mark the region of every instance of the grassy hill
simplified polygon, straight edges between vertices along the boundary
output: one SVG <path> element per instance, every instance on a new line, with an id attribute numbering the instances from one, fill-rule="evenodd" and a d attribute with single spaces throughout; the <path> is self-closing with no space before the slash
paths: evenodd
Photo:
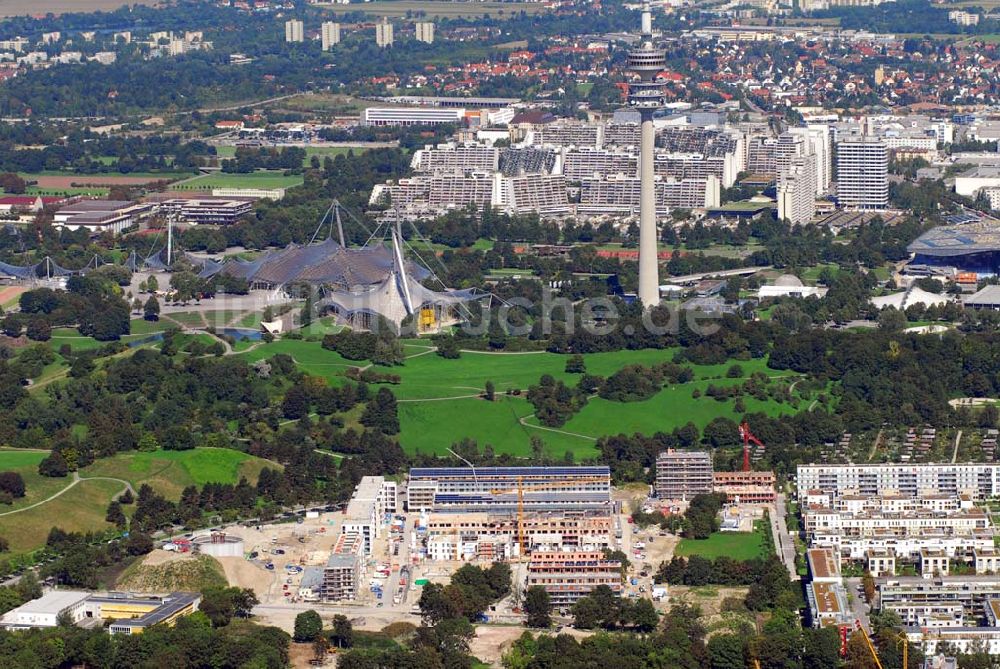
<path id="1" fill-rule="evenodd" d="M 179 499 L 182 490 L 189 485 L 200 486 L 210 482 L 236 484 L 242 476 L 254 485 L 263 467 L 281 468 L 278 464 L 234 450 L 219 448 L 198 448 L 186 451 L 164 451 L 123 453 L 107 459 L 99 459 L 85 469 L 81 474 L 88 477 L 103 476 L 122 479 L 130 482 L 136 490 L 143 484 L 149 484 L 158 492 L 171 499 Z"/>
<path id="2" fill-rule="evenodd" d="M 119 590 L 142 592 L 200 591 L 208 587 L 228 585 L 222 567 L 213 557 L 204 555 L 181 555 L 173 556 L 161 561 L 159 553 L 153 553 L 144 560 L 136 561 L 123 571 L 116 582 L 115 588 Z"/>

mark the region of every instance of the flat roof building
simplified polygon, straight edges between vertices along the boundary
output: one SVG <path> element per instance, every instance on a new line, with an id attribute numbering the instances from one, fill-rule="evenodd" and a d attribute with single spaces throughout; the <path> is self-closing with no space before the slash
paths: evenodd
<path id="1" fill-rule="evenodd" d="M 809 493 L 820 492 L 836 497 L 843 495 L 862 495 L 867 497 L 895 495 L 905 497 L 936 495 L 958 496 L 965 493 L 973 499 L 982 499 L 1000 495 L 1000 463 L 887 463 L 858 465 L 852 464 L 833 464 L 799 465 L 797 469 L 797 488 L 800 501 L 804 501 Z"/>
<path id="2" fill-rule="evenodd" d="M 151 203 L 133 202 L 125 200 L 82 200 L 60 207 L 53 216 L 53 227 L 64 228 L 72 231 L 84 229 L 93 234 L 109 233 L 117 235 L 134 226 L 153 213 L 155 206 Z"/>
<path id="3" fill-rule="evenodd" d="M 235 224 L 240 218 L 252 212 L 252 202 L 248 199 L 238 199 L 231 197 L 201 197 L 199 198 L 174 198 L 165 200 L 160 203 L 161 211 L 168 215 L 173 215 L 186 222 L 193 224 L 226 225 Z"/>
<path id="4" fill-rule="evenodd" d="M 390 108 L 368 107 L 363 111 L 362 124 L 368 126 L 402 126 L 448 124 L 464 125 L 465 113 L 465 108 L 437 107 L 394 107 Z"/>
<path id="5" fill-rule="evenodd" d="M 55 627 L 60 615 L 68 615 L 75 624 L 86 618 L 86 603 L 91 593 L 81 591 L 61 590 L 54 590 L 44 594 L 40 598 L 29 601 L 5 613 L 0 620 L 0 626 L 10 630 L 22 630 L 46 627 Z"/>

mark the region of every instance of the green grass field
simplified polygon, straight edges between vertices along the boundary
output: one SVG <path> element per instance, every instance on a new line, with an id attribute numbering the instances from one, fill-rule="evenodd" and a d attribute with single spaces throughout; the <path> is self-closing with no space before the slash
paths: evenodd
<path id="1" fill-rule="evenodd" d="M 306 156 L 302 163 L 304 167 L 310 167 L 311 157 L 316 156 L 320 159 L 321 163 L 325 157 L 334 157 L 338 155 L 345 155 L 351 151 L 356 155 L 365 151 L 365 148 L 333 147 L 325 147 L 305 146 Z M 216 155 L 221 159 L 228 159 L 235 156 L 236 146 L 218 146 L 216 149 Z"/>
<path id="2" fill-rule="evenodd" d="M 230 449 L 210 448 L 198 448 L 187 451 L 175 451 L 139 452 L 120 454 L 112 458 L 98 460 L 80 473 L 86 477 L 105 476 L 127 480 L 137 489 L 143 484 L 148 484 L 162 494 L 172 499 L 178 499 L 183 488 L 189 485 L 203 485 L 209 482 L 236 484 L 242 476 L 255 485 L 260 472 L 265 466 L 280 468 L 277 464 Z"/>
<path id="3" fill-rule="evenodd" d="M 771 541 L 763 521 L 758 521 L 753 532 L 718 532 L 713 534 L 706 540 L 682 539 L 676 547 L 674 554 L 678 556 L 687 557 L 693 555 L 697 555 L 710 559 L 714 559 L 721 556 L 727 556 L 737 560 L 747 560 L 768 555 L 772 550 Z"/>
<path id="4" fill-rule="evenodd" d="M 20 474 L 24 480 L 26 493 L 24 497 L 14 500 L 13 504 L 8 506 L 0 505 L 0 513 L 25 507 L 40 502 L 66 487 L 69 481 L 65 479 L 47 477 L 39 475 L 37 470 L 39 462 L 47 456 L 47 452 L 39 451 L 7 450 L 0 451 L 0 472 L 12 471 Z"/>
<path id="5" fill-rule="evenodd" d="M 646 402 L 620 403 L 595 397 L 561 429 L 540 427 L 525 396 L 504 396 L 506 390 L 528 390 L 545 373 L 574 386 L 580 376 L 564 373 L 567 356 L 545 352 L 498 354 L 464 351 L 458 360 L 443 359 L 427 349 L 428 341 L 404 341 L 405 365 L 377 370 L 399 375 L 402 383 L 390 386 L 398 401 L 402 445 L 405 451 L 445 454 L 452 443 L 467 437 L 477 440 L 481 448 L 490 443 L 496 451 L 528 456 L 531 436 L 541 437 L 549 454 L 560 458 L 569 450 L 577 459 L 595 456 L 594 442 L 601 436 L 623 433 L 668 431 L 692 421 L 700 428 L 718 416 L 738 419 L 733 400 L 718 401 L 703 394 L 708 385 L 732 386 L 758 370 L 772 377 L 783 377 L 786 373 L 768 369 L 764 359 L 740 361 L 744 378 L 730 379 L 725 376 L 730 364 L 692 366 L 697 378 L 685 385 L 668 387 Z M 289 354 L 304 372 L 325 378 L 332 384 L 340 383 L 347 367 L 364 365 L 322 348 L 320 343 L 301 340 L 280 340 L 271 344 L 260 345 L 245 354 L 247 361 L 263 359 L 278 353 Z M 632 350 L 584 355 L 588 373 L 607 377 L 628 364 L 650 365 L 672 360 L 677 350 Z M 796 411 L 790 404 L 744 396 L 745 409 L 775 415 Z M 489 402 L 478 398 L 487 381 L 493 381 L 499 401 Z M 696 388 L 703 392 L 700 398 L 691 397 Z"/>
<path id="6" fill-rule="evenodd" d="M 59 527 L 63 530 L 81 532 L 106 530 L 111 526 L 104 521 L 107 507 L 112 497 L 123 491 L 123 485 L 114 481 L 98 480 L 94 481 L 82 481 L 55 499 L 40 506 L 22 512 L 0 517 L 0 534 L 10 542 L 11 551 L 15 553 L 36 549 L 43 545 L 52 527 Z M 59 479 L 64 487 L 70 483 L 70 479 Z"/>
<path id="7" fill-rule="evenodd" d="M 282 172 L 270 171 L 261 171 L 247 174 L 229 174 L 219 173 L 199 176 L 171 185 L 171 190 L 210 190 L 214 188 L 260 188 L 264 189 L 289 188 L 303 184 L 303 179 L 302 175 L 285 176 Z"/>

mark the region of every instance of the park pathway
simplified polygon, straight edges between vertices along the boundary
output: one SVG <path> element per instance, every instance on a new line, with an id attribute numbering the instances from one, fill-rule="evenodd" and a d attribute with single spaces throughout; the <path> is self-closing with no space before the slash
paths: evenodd
<path id="1" fill-rule="evenodd" d="M 135 491 L 131 483 L 125 480 L 111 477 L 81 477 L 78 472 L 73 472 L 73 479 L 67 486 L 45 499 L 30 505 L 10 511 L 0 513 L 0 517 L 16 514 L 36 508 L 45 504 L 59 497 L 71 489 L 82 481 L 103 480 L 108 480 L 118 482 L 124 484 L 125 488 L 114 497 L 116 498 L 122 494 L 126 489 L 136 495 Z"/>

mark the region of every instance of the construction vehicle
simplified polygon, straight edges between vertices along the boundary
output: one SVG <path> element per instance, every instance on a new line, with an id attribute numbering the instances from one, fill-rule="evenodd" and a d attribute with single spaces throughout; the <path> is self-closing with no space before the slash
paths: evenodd
<path id="1" fill-rule="evenodd" d="M 743 459 L 742 472 L 748 472 L 751 470 L 750 457 L 750 444 L 752 443 L 764 451 L 765 446 L 751 431 L 748 423 L 745 419 L 739 426 L 739 435 L 743 442 Z"/>
<path id="2" fill-rule="evenodd" d="M 517 537 L 519 548 L 519 560 L 523 559 L 525 555 L 524 516 L 524 492 L 546 490 L 555 487 L 573 487 L 583 483 L 595 483 L 606 482 L 607 479 L 600 477 L 594 477 L 580 478 L 568 481 L 555 481 L 543 484 L 525 485 L 520 475 L 517 479 L 517 487 L 506 489 L 490 489 L 490 495 L 517 494 Z"/>

